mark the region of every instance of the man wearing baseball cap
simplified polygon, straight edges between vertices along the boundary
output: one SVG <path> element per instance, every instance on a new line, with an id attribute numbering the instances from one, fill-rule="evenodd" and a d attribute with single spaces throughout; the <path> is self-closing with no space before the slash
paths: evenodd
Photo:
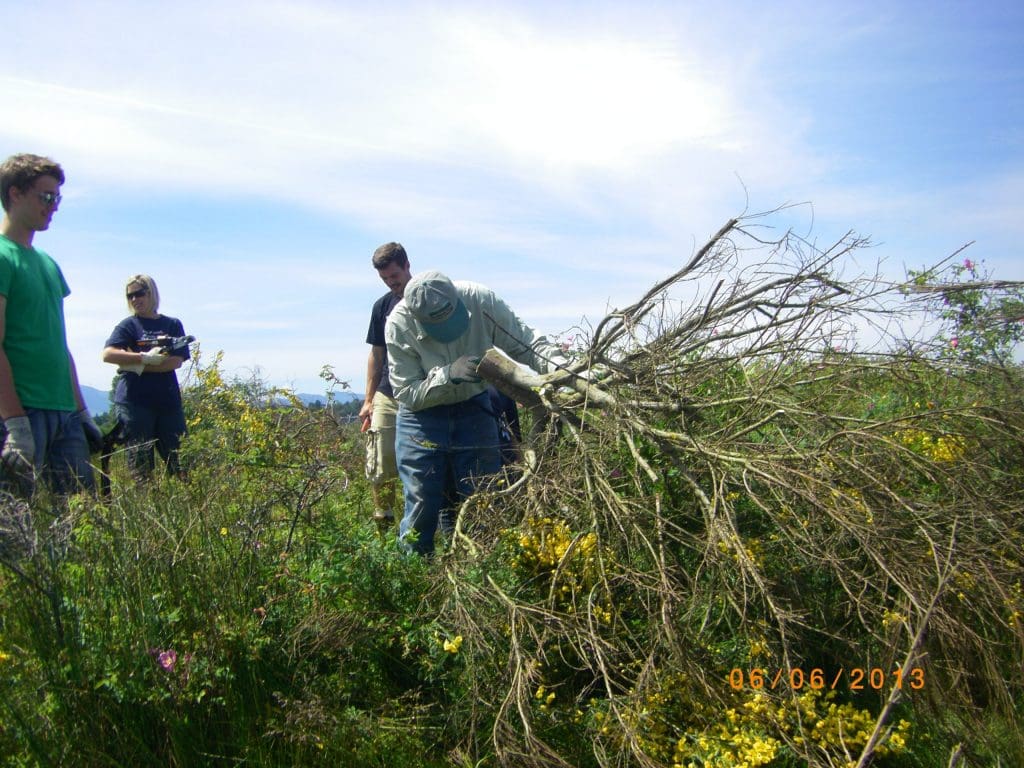
<path id="1" fill-rule="evenodd" d="M 390 379 L 399 406 L 396 443 L 398 470 L 403 486 L 405 507 L 399 533 L 403 545 L 420 554 L 433 554 L 438 526 L 446 533 L 453 532 L 458 506 L 484 477 L 496 473 L 501 465 L 497 423 L 485 385 L 475 371 L 482 355 L 493 346 L 538 372 L 551 371 L 566 362 L 559 348 L 526 326 L 500 297 L 482 285 L 464 281 L 453 282 L 441 272 L 428 271 L 413 277 L 405 287 L 404 298 L 389 315 L 385 329 Z"/>

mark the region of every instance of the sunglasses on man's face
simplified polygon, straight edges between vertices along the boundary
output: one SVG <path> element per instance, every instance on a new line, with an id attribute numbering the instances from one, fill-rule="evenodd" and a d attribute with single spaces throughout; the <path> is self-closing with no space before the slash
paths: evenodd
<path id="1" fill-rule="evenodd" d="M 126 295 L 127 300 L 129 301 L 146 296 L 148 293 L 148 289 L 140 289 L 140 290 L 129 292 Z"/>
<path id="2" fill-rule="evenodd" d="M 38 193 L 39 200 L 44 204 L 48 206 L 52 206 L 59 205 L 63 197 L 58 193 L 56 193 L 47 191 Z"/>

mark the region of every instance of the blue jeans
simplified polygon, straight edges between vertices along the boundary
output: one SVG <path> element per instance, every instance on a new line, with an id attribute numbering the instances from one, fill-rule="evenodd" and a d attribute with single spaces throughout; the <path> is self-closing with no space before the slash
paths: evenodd
<path id="1" fill-rule="evenodd" d="M 458 507 L 483 479 L 499 471 L 501 465 L 497 425 L 486 392 L 461 403 L 437 406 L 413 412 L 401 406 L 397 418 L 396 451 L 399 477 L 403 485 L 405 504 L 398 537 L 407 549 L 425 555 L 433 554 L 437 528 L 449 534 L 454 530 Z M 416 541 L 409 541 L 412 531 L 417 533 Z"/>
<path id="2" fill-rule="evenodd" d="M 34 467 L 52 489 L 59 494 L 67 494 L 85 489 L 92 490 L 95 486 L 88 444 L 77 412 L 27 408 L 25 411 L 30 423 L 35 444 Z"/>
<path id="3" fill-rule="evenodd" d="M 150 476 L 155 466 L 154 446 L 166 464 L 168 474 L 180 474 L 180 467 L 178 457 L 181 437 L 186 431 L 184 414 L 180 408 L 160 409 L 140 405 L 119 403 L 115 405 L 115 415 L 124 424 L 128 447 L 127 454 L 129 467 L 133 474 L 140 477 Z"/>

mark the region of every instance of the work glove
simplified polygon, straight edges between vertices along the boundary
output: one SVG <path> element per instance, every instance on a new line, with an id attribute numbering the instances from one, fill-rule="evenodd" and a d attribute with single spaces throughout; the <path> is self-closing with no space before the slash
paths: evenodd
<path id="1" fill-rule="evenodd" d="M 141 360 L 137 363 L 119 365 L 118 372 L 130 372 L 141 375 L 147 365 L 157 365 L 163 362 L 166 358 L 166 351 L 161 348 L 140 352 Z"/>
<path id="2" fill-rule="evenodd" d="M 7 430 L 7 437 L 0 456 L 0 461 L 5 472 L 16 478 L 31 481 L 34 476 L 34 467 L 35 443 L 29 418 L 23 415 L 9 418 L 4 423 Z"/>
<path id="3" fill-rule="evenodd" d="M 140 362 L 136 364 L 121 364 L 118 368 L 118 372 L 131 372 L 140 375 L 143 373 L 145 367 L 144 363 Z"/>
<path id="4" fill-rule="evenodd" d="M 464 355 L 449 365 L 449 379 L 452 383 L 457 384 L 468 382 L 478 382 L 482 379 L 476 373 L 480 358 L 477 356 Z"/>
<path id="5" fill-rule="evenodd" d="M 103 434 L 92 418 L 87 408 L 82 408 L 77 414 L 79 418 L 91 453 L 97 453 L 103 448 Z"/>

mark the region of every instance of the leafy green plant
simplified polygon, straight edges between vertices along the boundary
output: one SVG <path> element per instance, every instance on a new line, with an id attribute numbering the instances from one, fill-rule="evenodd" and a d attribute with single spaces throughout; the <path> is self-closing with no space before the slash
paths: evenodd
<path id="1" fill-rule="evenodd" d="M 921 270 L 910 270 L 904 293 L 922 295 L 944 324 L 938 338 L 944 342 L 943 355 L 953 358 L 965 358 L 975 362 L 1012 362 L 1014 349 L 1024 338 L 1024 283 L 994 280 L 981 263 L 965 257 L 962 261 Z"/>

